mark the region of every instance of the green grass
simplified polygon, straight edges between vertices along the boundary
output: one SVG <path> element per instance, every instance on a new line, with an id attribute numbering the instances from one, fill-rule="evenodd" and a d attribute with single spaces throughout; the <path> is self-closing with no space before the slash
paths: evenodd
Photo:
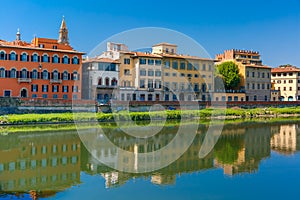
<path id="1" fill-rule="evenodd" d="M 110 122 L 117 120 L 127 121 L 131 120 L 136 121 L 149 121 L 152 117 L 152 119 L 161 120 L 165 118 L 169 120 L 179 120 L 183 118 L 189 119 L 190 118 L 210 119 L 210 117 L 222 117 L 227 116 L 227 119 L 234 118 L 243 118 L 248 119 L 260 117 L 279 117 L 283 115 L 300 115 L 300 107 L 291 107 L 287 108 L 267 108 L 245 109 L 235 108 L 237 109 L 230 108 L 225 110 L 217 109 L 211 109 L 211 108 L 199 110 L 180 110 L 166 111 L 144 112 L 130 112 L 129 114 L 123 111 L 118 113 L 76 113 L 74 116 L 73 113 L 64 113 L 42 114 L 16 114 L 0 116 L 0 124 L 27 124 L 50 123 L 70 123 L 74 121 L 87 122 L 91 121 Z"/>

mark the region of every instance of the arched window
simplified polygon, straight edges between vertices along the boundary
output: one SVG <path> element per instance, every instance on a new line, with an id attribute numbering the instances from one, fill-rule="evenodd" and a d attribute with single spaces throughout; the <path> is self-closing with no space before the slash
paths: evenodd
<path id="1" fill-rule="evenodd" d="M 49 62 L 49 56 L 46 54 L 45 53 L 42 57 L 42 62 Z"/>
<path id="2" fill-rule="evenodd" d="M 58 55 L 54 55 L 52 58 L 52 62 L 55 63 L 59 63 L 59 59 Z"/>
<path id="3" fill-rule="evenodd" d="M 69 76 L 67 71 L 64 71 L 63 74 L 63 80 L 68 80 L 69 79 L 68 76 Z"/>
<path id="4" fill-rule="evenodd" d="M 38 77 L 38 72 L 35 68 L 31 73 L 31 78 L 33 79 L 37 79 Z"/>
<path id="5" fill-rule="evenodd" d="M 101 76 L 98 80 L 98 85 L 102 85 L 102 79 Z"/>
<path id="6" fill-rule="evenodd" d="M 79 64 L 79 60 L 77 56 L 76 56 L 72 58 L 72 64 Z"/>
<path id="7" fill-rule="evenodd" d="M 6 60 L 6 52 L 5 51 L 1 51 L 0 54 L 0 60 Z"/>
<path id="8" fill-rule="evenodd" d="M 21 78 L 28 78 L 28 75 L 26 74 L 28 74 L 26 69 L 22 69 L 21 72 Z"/>
<path id="9" fill-rule="evenodd" d="M 10 70 L 10 78 L 16 78 L 16 68 L 15 70 L 14 68 Z"/>
<path id="10" fill-rule="evenodd" d="M 107 76 L 105 79 L 105 85 L 108 86 L 109 86 L 109 78 Z"/>
<path id="11" fill-rule="evenodd" d="M 56 70 L 55 69 L 52 73 L 52 79 L 57 80 L 59 79 L 58 75 L 58 71 Z"/>
<path id="12" fill-rule="evenodd" d="M 63 58 L 62 63 L 67 64 L 69 64 L 69 57 L 65 55 L 64 57 L 63 55 Z"/>
<path id="13" fill-rule="evenodd" d="M 47 70 L 43 70 L 42 75 L 42 79 L 47 80 L 48 78 L 48 71 Z"/>
<path id="14" fill-rule="evenodd" d="M 4 68 L 0 68 L 0 78 L 5 78 L 5 69 Z"/>
<path id="15" fill-rule="evenodd" d="M 9 60 L 11 60 L 16 61 L 17 59 L 16 53 L 15 52 L 11 52 L 9 56 Z"/>
<path id="16" fill-rule="evenodd" d="M 23 61 L 28 61 L 28 54 L 24 52 L 24 53 L 21 54 L 20 60 Z"/>
<path id="17" fill-rule="evenodd" d="M 39 57 L 37 53 L 34 53 L 32 56 L 32 60 L 31 58 L 32 62 L 39 62 Z"/>
<path id="18" fill-rule="evenodd" d="M 113 78 L 111 82 L 112 87 L 113 86 L 116 86 L 117 85 L 117 81 L 116 78 Z"/>

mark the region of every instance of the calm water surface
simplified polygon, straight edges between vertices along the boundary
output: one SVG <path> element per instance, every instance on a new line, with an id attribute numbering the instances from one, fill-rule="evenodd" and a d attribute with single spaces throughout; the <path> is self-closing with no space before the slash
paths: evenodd
<path id="1" fill-rule="evenodd" d="M 0 138 L 0 199 L 134 199 L 298 199 L 300 195 L 300 128 L 300 120 L 291 122 L 271 123 L 238 123 L 225 125 L 221 135 L 212 151 L 204 159 L 199 159 L 198 154 L 205 137 L 207 126 L 200 125 L 195 139 L 187 151 L 177 160 L 166 167 L 154 172 L 139 174 L 120 172 L 103 165 L 88 152 L 75 131 L 51 131 L 8 133 L 3 126 Z M 179 128 L 175 125 L 170 125 L 148 140 L 140 140 L 130 137 L 114 127 L 107 127 L 105 133 L 114 144 L 128 151 L 134 151 L 135 147 L 142 153 L 159 149 L 168 143 L 174 136 Z M 115 153 L 104 146 L 98 151 L 107 156 L 115 158 Z M 132 164 L 131 160 L 122 158 L 118 162 L 126 167 Z M 165 156 L 172 156 L 172 151 L 166 152 Z M 22 127 L 25 131 L 29 127 Z M 64 128 L 60 126 L 56 129 Z"/>

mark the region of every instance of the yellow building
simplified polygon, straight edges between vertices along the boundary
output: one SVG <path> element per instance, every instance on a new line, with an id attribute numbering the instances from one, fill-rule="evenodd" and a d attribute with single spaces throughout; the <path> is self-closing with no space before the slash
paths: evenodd
<path id="1" fill-rule="evenodd" d="M 281 125 L 280 128 L 279 132 L 275 134 L 272 136 L 270 144 L 271 144 L 271 148 L 276 151 L 285 154 L 291 154 L 297 151 L 297 131 L 296 131 L 298 127 L 296 124 L 291 124 L 293 125 Z"/>
<path id="2" fill-rule="evenodd" d="M 289 65 L 284 65 L 286 66 L 281 66 L 272 69 L 272 74 L 271 81 L 272 79 L 272 84 L 274 84 L 274 89 L 280 91 L 280 95 L 279 100 L 282 101 L 293 101 L 300 100 L 300 69 L 296 67 Z"/>
<path id="3" fill-rule="evenodd" d="M 237 88 L 234 88 L 234 92 L 238 92 L 245 93 L 245 101 L 269 101 L 271 93 L 270 94 L 271 88 L 271 67 L 263 65 L 259 53 L 254 51 L 249 51 L 232 49 L 230 50 L 225 50 L 223 54 L 216 55 L 217 65 L 228 61 L 233 61 L 238 65 L 241 81 Z M 231 92 L 233 91 L 225 91 L 227 92 Z"/>

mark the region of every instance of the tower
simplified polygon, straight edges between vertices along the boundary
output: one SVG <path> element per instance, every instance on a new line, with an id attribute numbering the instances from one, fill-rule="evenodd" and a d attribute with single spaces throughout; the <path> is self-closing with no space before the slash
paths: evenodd
<path id="1" fill-rule="evenodd" d="M 64 17 L 63 17 L 59 32 L 59 36 L 58 43 L 60 44 L 64 44 L 69 45 L 68 36 L 68 31 L 65 21 Z"/>
<path id="2" fill-rule="evenodd" d="M 18 27 L 16 35 L 16 41 L 20 41 L 21 39 L 20 29 Z"/>

